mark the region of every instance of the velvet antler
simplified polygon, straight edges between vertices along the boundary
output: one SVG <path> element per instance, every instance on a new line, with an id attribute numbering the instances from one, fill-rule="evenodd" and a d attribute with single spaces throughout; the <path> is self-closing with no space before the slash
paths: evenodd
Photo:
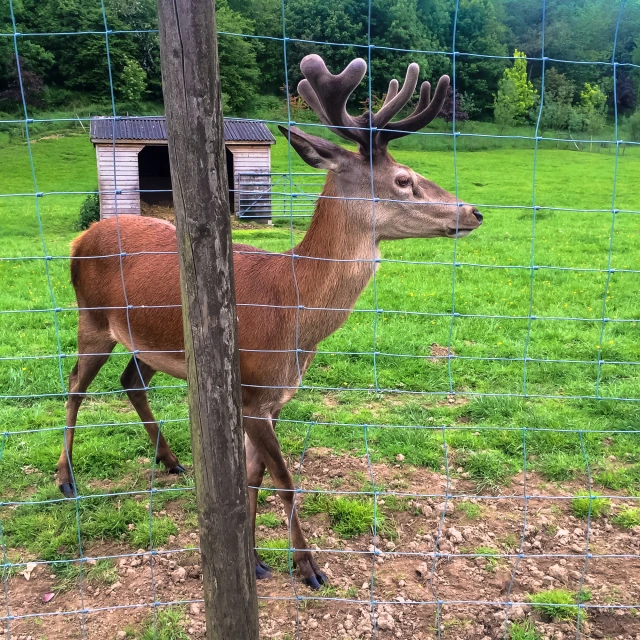
<path id="1" fill-rule="evenodd" d="M 407 104 L 415 90 L 419 74 L 419 67 L 415 62 L 409 65 L 403 85 L 401 90 L 396 79 L 392 79 L 383 105 L 375 115 L 368 111 L 357 117 L 351 116 L 346 109 L 347 100 L 362 80 L 367 70 L 366 62 L 360 58 L 355 59 L 338 75 L 331 74 L 320 56 L 313 54 L 305 57 L 301 63 L 301 70 L 305 78 L 298 84 L 298 92 L 316 114 L 322 123 L 330 127 L 333 132 L 343 138 L 357 143 L 363 155 L 384 151 L 389 141 L 419 130 L 437 117 L 444 103 L 449 85 L 449 77 L 445 75 L 440 78 L 432 101 L 430 82 L 422 83 L 417 107 L 412 114 L 401 120 L 392 122 L 392 118 Z"/>

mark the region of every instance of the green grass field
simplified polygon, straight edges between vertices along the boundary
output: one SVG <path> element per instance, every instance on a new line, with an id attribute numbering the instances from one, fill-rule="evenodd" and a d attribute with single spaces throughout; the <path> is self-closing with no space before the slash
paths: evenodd
<path id="1" fill-rule="evenodd" d="M 493 491 L 523 467 L 523 446 L 526 442 L 527 466 L 553 481 L 586 478 L 587 466 L 599 495 L 611 489 L 640 493 L 640 408 L 640 368 L 640 357 L 638 283 L 640 264 L 639 216 L 640 206 L 640 149 L 627 148 L 619 158 L 614 202 L 615 153 L 541 149 L 537 156 L 534 219 L 533 198 L 534 149 L 529 147 L 457 153 L 456 167 L 451 149 L 428 151 L 397 150 L 395 158 L 483 209 L 485 224 L 468 238 L 389 242 L 382 246 L 383 263 L 377 275 L 377 315 L 372 285 L 365 291 L 346 326 L 325 341 L 297 396 L 283 410 L 278 430 L 285 453 L 299 457 L 305 443 L 360 455 L 366 452 L 362 425 L 391 425 L 424 428 L 368 428 L 366 444 L 373 460 L 394 460 L 400 452 L 408 463 L 440 470 L 445 463 L 442 442 L 446 438 L 449 468 L 467 471 L 482 492 Z M 0 274 L 0 391 L 0 457 L 0 496 L 3 501 L 59 498 L 53 478 L 65 420 L 63 395 L 74 358 L 57 356 L 76 352 L 76 316 L 66 259 L 32 259 L 44 255 L 67 257 L 83 195 L 49 193 L 92 191 L 97 184 L 94 149 L 86 136 L 40 138 L 32 143 L 34 182 L 27 145 L 14 142 L 0 146 L 0 194 L 46 193 L 45 197 L 21 196 L 0 197 L 0 252 Z M 79 425 L 104 425 L 77 431 L 73 468 L 82 495 L 111 491 L 149 489 L 143 470 L 150 468 L 154 450 L 118 382 L 129 356 L 115 354 L 99 375 L 79 415 Z M 0 507 L 4 544 L 50 559 L 60 557 L 60 547 L 77 545 L 76 506 L 72 503 L 45 507 Z M 127 531 L 127 522 L 144 522 L 149 512 L 132 498 L 120 498 L 130 520 L 111 509 L 109 498 L 81 500 L 83 539 L 124 538 L 137 548 L 149 545 L 149 533 Z M 187 466 L 191 459 L 184 386 L 170 377 L 157 375 L 150 401 L 176 454 Z M 291 246 L 290 223 L 282 221 L 270 228 L 235 231 L 235 239 L 274 251 Z M 280 138 L 273 150 L 274 171 L 307 170 Z M 171 519 L 154 518 L 154 544 L 162 544 L 173 531 Z M 450 347 L 457 357 L 449 361 L 431 358 L 433 344 Z M 304 225 L 297 220 L 292 229 L 297 242 L 302 237 Z M 529 322 L 532 277 L 532 312 L 537 318 Z M 620 210 L 612 226 L 612 206 Z"/>

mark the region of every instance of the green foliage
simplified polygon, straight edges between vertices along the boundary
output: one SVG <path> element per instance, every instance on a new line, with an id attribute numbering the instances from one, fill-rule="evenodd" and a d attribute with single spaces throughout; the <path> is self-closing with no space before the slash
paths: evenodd
<path id="1" fill-rule="evenodd" d="M 552 589 L 545 591 L 528 595 L 526 600 L 532 603 L 532 608 L 552 620 L 573 620 L 577 618 L 578 614 L 578 602 L 587 602 L 590 598 L 590 594 L 584 590 L 579 597 L 577 593 L 562 589 Z M 582 610 L 581 617 L 586 617 L 586 610 Z"/>
<path id="2" fill-rule="evenodd" d="M 468 519 L 473 520 L 479 519 L 482 513 L 482 508 L 478 504 L 467 501 L 463 501 L 456 504 L 456 509 L 462 511 Z"/>
<path id="3" fill-rule="evenodd" d="M 585 471 L 585 465 L 584 456 L 580 454 L 571 454 L 561 451 L 542 454 L 535 463 L 535 468 L 545 479 L 556 481 L 565 481 L 574 479 L 580 473 Z"/>
<path id="4" fill-rule="evenodd" d="M 473 550 L 476 558 L 481 558 L 485 560 L 485 570 L 491 573 L 495 571 L 500 561 L 500 551 L 494 548 L 486 546 L 480 546 Z"/>
<path id="5" fill-rule="evenodd" d="M 233 115 L 239 113 L 243 113 L 252 108 L 258 90 L 260 73 L 257 63 L 257 49 L 254 40 L 222 35 L 219 38 L 219 60 L 221 83 L 226 102 L 223 106 L 226 115 Z M 253 21 L 230 8 L 225 0 L 216 2 L 216 17 L 218 30 L 233 33 L 254 34 L 254 28 Z"/>
<path id="6" fill-rule="evenodd" d="M 84 540 L 128 540 L 135 548 L 150 547 L 149 511 L 147 506 L 133 499 L 115 500 L 100 498 L 93 499 L 85 498 L 78 504 L 78 517 L 73 503 L 53 503 L 46 505 L 24 505 L 12 511 L 11 517 L 3 521 L 3 532 L 8 545 L 23 548 L 37 553 L 45 560 L 60 559 L 60 549 L 72 549 L 77 547 L 78 525 Z M 153 547 L 165 544 L 169 536 L 178 532 L 175 523 L 168 517 L 162 517 L 154 514 L 152 525 Z M 43 500 L 57 498 L 59 494 L 52 483 L 48 483 L 37 495 Z"/>
<path id="7" fill-rule="evenodd" d="M 486 120 L 494 115 L 502 127 L 525 120 L 531 95 L 530 82 L 540 80 L 540 64 L 531 69 L 529 80 L 521 71 L 524 61 L 518 58 L 511 67 L 503 58 L 511 48 L 541 57 L 539 31 L 542 18 L 540 0 L 459 0 L 458 4 L 449 0 L 371 0 L 371 25 L 367 24 L 369 0 L 336 0 L 326 4 L 312 0 L 288 0 L 284 3 L 289 87 L 292 94 L 300 77 L 299 64 L 301 57 L 314 51 L 323 55 L 334 73 L 362 52 L 356 45 L 366 46 L 368 34 L 377 46 L 373 59 L 372 92 L 382 97 L 390 77 L 403 77 L 408 63 L 416 60 L 421 66 L 421 80 L 452 72 L 449 56 L 422 54 L 424 50 L 450 51 L 456 15 L 456 50 L 489 57 L 460 56 L 456 65 L 457 92 L 473 103 L 478 118 Z M 96 33 L 105 30 L 101 3 L 78 0 L 20 0 L 13 3 L 19 33 L 84 32 L 86 36 L 21 38 L 20 53 L 24 88 L 31 108 L 96 103 L 108 108 L 112 96 L 104 38 Z M 219 35 L 221 79 L 227 114 L 256 113 L 259 98 L 267 94 L 283 97 L 285 80 L 282 38 L 282 4 L 280 0 L 220 0 L 217 4 L 218 31 L 267 37 L 259 38 Z M 127 3 L 120 0 L 104 0 L 107 23 L 114 31 L 136 30 L 136 34 L 109 36 L 109 46 L 114 95 L 121 111 L 141 112 L 141 100 L 162 101 L 157 25 L 157 10 L 155 0 Z M 607 0 L 556 4 L 546 17 L 547 41 L 544 55 L 558 60 L 610 60 L 618 10 Z M 543 116 L 545 128 L 599 131 L 599 114 L 568 111 L 571 103 L 561 96 L 546 95 Z M 548 76 L 555 72 L 575 87 L 598 86 L 610 97 L 613 87 L 607 65 L 562 65 L 549 60 L 545 66 Z M 11 38 L 0 38 L 0 102 L 18 114 L 20 96 Z M 637 34 L 640 30 L 640 4 L 629 2 L 618 31 L 617 60 L 624 64 L 640 60 Z M 0 29 L 7 34 L 13 30 L 6 2 L 0 9 Z M 640 91 L 640 71 L 629 67 L 630 94 Z M 368 88 L 364 82 L 355 95 L 353 107 L 368 97 Z M 501 105 L 495 115 L 495 101 L 513 99 L 514 109 Z M 515 74 L 513 92 L 503 72 Z M 300 40 L 336 43 L 341 46 L 314 45 Z M 500 82 L 502 97 L 493 97 Z M 385 47 L 415 52 L 391 51 Z"/>
<path id="8" fill-rule="evenodd" d="M 494 120 L 499 127 L 502 134 L 505 127 L 512 127 L 516 125 L 517 111 L 516 107 L 518 98 L 516 85 L 513 79 L 505 78 L 500 82 L 499 91 L 494 103 Z"/>
<path id="9" fill-rule="evenodd" d="M 120 90 L 122 98 L 130 102 L 134 102 L 138 101 L 143 97 L 147 84 L 147 77 L 139 62 L 133 59 L 129 58 L 125 62 L 121 76 L 121 88 Z"/>
<path id="10" fill-rule="evenodd" d="M 514 59 L 513 66 L 507 67 L 504 71 L 503 77 L 499 84 L 498 92 L 494 104 L 494 120 L 501 126 L 510 126 L 524 122 L 536 101 L 537 95 L 532 83 L 527 76 L 527 69 L 526 54 L 516 49 L 514 53 Z"/>
<path id="11" fill-rule="evenodd" d="M 606 96 L 602 90 L 597 85 L 586 82 L 583 89 L 580 94 L 580 100 L 578 106 L 578 112 L 582 120 L 582 127 L 591 137 L 603 129 L 606 121 Z"/>
<path id="12" fill-rule="evenodd" d="M 630 141 L 635 142 L 640 142 L 640 108 L 629 118 L 630 130 Z"/>
<path id="13" fill-rule="evenodd" d="M 286 538 L 278 538 L 276 539 L 266 539 L 258 540 L 256 544 L 259 550 L 258 553 L 263 562 L 275 571 L 282 572 L 288 572 L 290 567 L 290 563 L 289 559 L 292 554 L 289 550 L 289 540 Z"/>
<path id="14" fill-rule="evenodd" d="M 80 208 L 77 226 L 78 230 L 87 230 L 91 224 L 100 220 L 100 208 L 99 195 L 95 193 L 93 194 L 89 194 L 84 200 Z"/>
<path id="15" fill-rule="evenodd" d="M 328 513 L 330 520 L 331 526 L 336 533 L 345 538 L 352 538 L 365 533 L 374 529 L 374 523 L 378 533 L 390 533 L 386 518 L 378 509 L 374 516 L 374 504 L 372 499 L 362 498 L 352 498 L 316 493 L 312 493 L 306 497 L 303 505 L 302 512 L 309 515 L 321 513 Z"/>
<path id="16" fill-rule="evenodd" d="M 545 76 L 543 109 L 541 116 L 541 125 L 542 129 L 551 129 L 560 130 L 567 129 L 571 120 L 575 90 L 575 84 L 568 78 L 566 74 L 558 72 L 553 66 L 546 71 Z M 541 89 L 541 81 L 538 84 Z"/>
<path id="17" fill-rule="evenodd" d="M 594 518 L 598 518 L 608 513 L 610 509 L 610 500 L 607 498 L 602 498 L 593 493 L 589 494 L 580 494 L 571 500 L 571 508 L 574 516 L 585 519 L 589 517 Z"/>
<path id="18" fill-rule="evenodd" d="M 148 622 L 139 640 L 190 640 L 184 629 L 185 615 L 183 610 L 175 605 L 164 609 L 158 609 L 155 620 Z"/>
<path id="19" fill-rule="evenodd" d="M 280 518 L 276 515 L 272 513 L 267 513 L 263 514 L 259 514 L 256 518 L 256 526 L 263 526 L 269 528 L 274 528 L 278 527 L 281 523 Z"/>
<path id="20" fill-rule="evenodd" d="M 625 508 L 613 518 L 613 522 L 622 527 L 629 529 L 640 526 L 640 508 Z"/>
<path id="21" fill-rule="evenodd" d="M 508 484 L 511 476 L 518 471 L 518 465 L 514 464 L 513 460 L 502 452 L 497 450 L 487 450 L 472 453 L 468 456 L 463 465 L 465 470 L 469 473 L 470 478 L 476 481 L 479 491 L 485 490 L 496 491 L 502 486 Z"/>
<path id="22" fill-rule="evenodd" d="M 526 620 L 521 622 L 512 622 L 509 626 L 508 632 L 509 636 L 509 640 L 540 640 L 541 636 L 536 630 L 532 620 Z"/>
<path id="23" fill-rule="evenodd" d="M 272 490 L 265 489 L 261 489 L 258 491 L 257 504 L 261 506 L 266 505 L 268 496 L 275 496 L 276 494 L 275 490 L 271 489 Z"/>

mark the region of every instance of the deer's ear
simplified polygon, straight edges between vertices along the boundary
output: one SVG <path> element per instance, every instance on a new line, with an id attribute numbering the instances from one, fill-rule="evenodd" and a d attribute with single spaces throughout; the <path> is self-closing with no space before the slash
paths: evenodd
<path id="1" fill-rule="evenodd" d="M 339 172 L 344 169 L 347 164 L 353 161 L 353 153 L 334 143 L 319 137 L 308 134 L 295 127 L 286 128 L 286 127 L 279 125 L 280 132 L 288 139 L 292 146 L 301 158 L 309 165 L 315 168 Z"/>

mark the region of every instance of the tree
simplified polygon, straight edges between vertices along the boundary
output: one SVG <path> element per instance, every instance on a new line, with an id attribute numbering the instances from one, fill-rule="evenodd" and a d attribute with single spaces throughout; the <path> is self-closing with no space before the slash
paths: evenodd
<path id="1" fill-rule="evenodd" d="M 493 0 L 459 0 L 455 47 L 460 53 L 481 54 L 485 56 L 508 56 L 510 35 L 509 31 L 499 19 L 496 9 L 498 3 Z M 508 62 L 500 58 L 465 56 L 456 57 L 456 85 L 459 92 L 472 94 L 482 117 L 491 118 L 495 89 Z M 455 2 L 451 2 L 451 36 L 444 45 L 444 50 L 450 51 L 453 44 L 453 22 Z"/>
<path id="2" fill-rule="evenodd" d="M 630 126 L 630 137 L 632 142 L 640 142 L 640 109 L 631 116 L 629 120 Z"/>
<path id="3" fill-rule="evenodd" d="M 120 75 L 119 91 L 120 97 L 130 102 L 136 102 L 142 98 L 146 89 L 147 83 L 147 76 L 138 61 L 129 58 L 125 62 L 122 72 Z"/>
<path id="4" fill-rule="evenodd" d="M 591 137 L 591 138 L 603 128 L 606 122 L 606 96 L 597 85 L 592 85 L 587 82 L 580 94 L 580 101 L 578 106 L 578 110 L 582 118 L 583 128 Z"/>
<path id="5" fill-rule="evenodd" d="M 527 75 L 527 69 L 526 54 L 515 49 L 514 54 L 514 62 L 512 66 L 505 69 L 494 104 L 494 117 L 497 123 L 504 127 L 508 125 L 523 123 L 536 101 L 537 93 Z"/>
<path id="6" fill-rule="evenodd" d="M 251 109 L 256 96 L 260 74 L 256 57 L 256 48 L 252 40 L 234 36 L 219 35 L 219 50 L 220 72 L 222 90 L 228 98 L 228 107 L 227 116 L 231 113 L 242 113 Z M 254 33 L 254 26 L 252 21 L 231 9 L 225 0 L 217 0 L 216 7 L 217 30 L 250 35 Z"/>
<path id="7" fill-rule="evenodd" d="M 454 111 L 453 86 L 449 86 L 446 99 L 441 110 L 439 115 L 448 123 L 453 121 Z M 469 121 L 469 113 L 465 110 L 465 106 L 463 102 L 463 96 L 458 92 L 455 97 L 455 123 Z"/>
<path id="8" fill-rule="evenodd" d="M 512 78 L 504 78 L 500 83 L 500 87 L 494 103 L 494 120 L 499 127 L 501 134 L 506 127 L 510 127 L 515 125 L 517 121 L 517 104 L 518 94 L 515 82 Z"/>
<path id="9" fill-rule="evenodd" d="M 580 99 L 578 104 L 572 111 L 569 123 L 570 128 L 581 129 L 591 136 L 591 140 L 590 149 L 592 149 L 594 135 L 604 128 L 606 121 L 606 108 L 607 96 L 597 85 L 593 85 L 587 82 L 580 93 Z"/>
<path id="10" fill-rule="evenodd" d="M 575 86 L 567 77 L 564 73 L 559 73 L 554 67 L 550 67 L 545 74 L 545 81 L 543 105 L 541 120 L 541 127 L 545 129 L 549 128 L 557 130 L 566 129 L 569 124 L 575 92 Z"/>
<path id="11" fill-rule="evenodd" d="M 307 42 L 291 42 L 288 46 L 288 72 L 289 88 L 292 93 L 301 78 L 299 66 L 301 58 L 313 52 L 322 55 L 329 69 L 334 73 L 341 71 L 353 58 L 366 56 L 366 51 L 353 45 L 367 45 L 369 36 L 376 48 L 372 50 L 371 61 L 372 93 L 381 95 L 388 90 L 388 82 L 393 78 L 403 81 L 408 64 L 416 61 L 420 66 L 420 80 L 433 79 L 432 58 L 418 51 L 431 49 L 436 45 L 419 18 L 417 0 L 372 0 L 370 31 L 368 27 L 368 0 L 333 0 L 329 2 L 319 2 L 315 0 L 288 0 L 285 7 L 287 36 L 293 39 L 339 43 L 345 46 L 325 46 Z M 368 98 L 368 83 L 364 82 L 355 91 L 355 101 L 359 103 Z M 391 51 L 387 48 L 412 50 L 416 52 Z"/>
<path id="12" fill-rule="evenodd" d="M 618 71 L 616 74 L 616 91 L 617 109 L 619 114 L 623 114 L 633 112 L 636 105 L 637 99 L 635 88 L 633 82 L 632 77 L 622 71 Z"/>

